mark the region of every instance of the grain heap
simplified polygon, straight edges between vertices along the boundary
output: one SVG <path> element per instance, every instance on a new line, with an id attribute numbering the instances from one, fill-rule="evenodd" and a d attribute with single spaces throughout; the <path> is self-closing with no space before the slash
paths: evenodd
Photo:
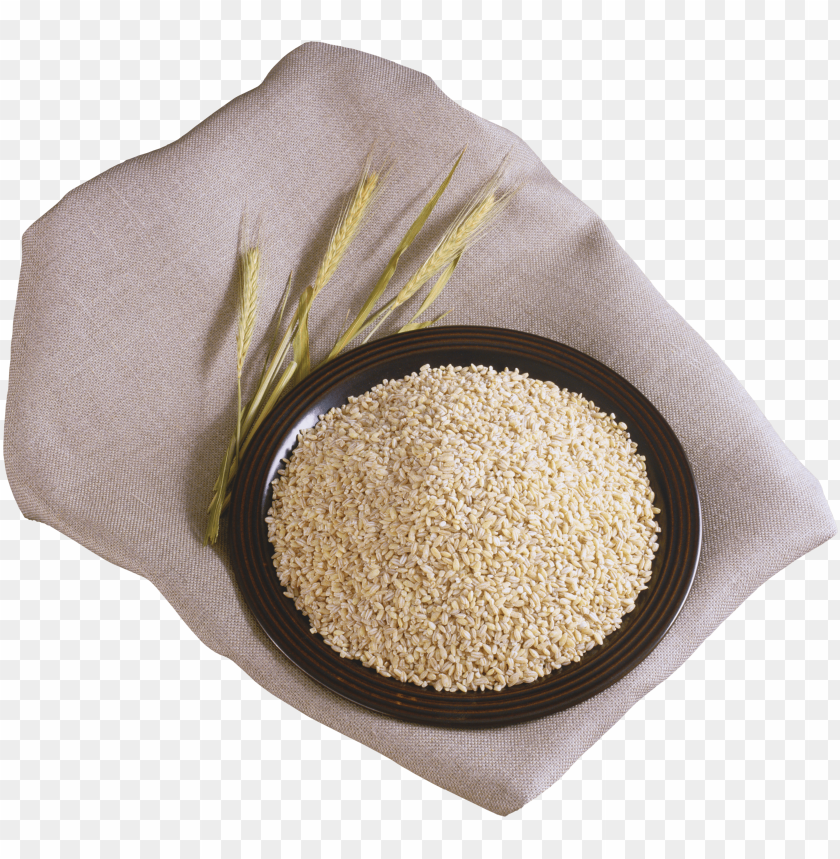
<path id="1" fill-rule="evenodd" d="M 301 433 L 298 447 L 274 483 L 274 500 L 267 523 L 276 569 L 287 594 L 334 650 L 401 681 L 452 691 L 496 689 L 534 680 L 579 658 L 618 627 L 649 579 L 659 531 L 644 462 L 625 428 L 582 396 L 518 372 L 479 366 L 430 368 L 427 364 L 416 374 L 384 383 L 321 418 L 316 426 Z"/>

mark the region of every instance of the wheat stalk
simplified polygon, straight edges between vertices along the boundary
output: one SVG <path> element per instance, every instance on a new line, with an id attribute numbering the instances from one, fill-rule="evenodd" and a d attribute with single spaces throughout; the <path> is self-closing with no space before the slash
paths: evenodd
<path id="1" fill-rule="evenodd" d="M 343 209 L 334 228 L 326 251 L 318 269 L 310 294 L 300 296 L 303 302 L 298 311 L 298 326 L 295 338 L 294 349 L 297 368 L 295 384 L 301 381 L 310 373 L 311 363 L 309 346 L 308 311 L 317 296 L 332 278 L 366 218 L 382 187 L 382 181 L 387 173 L 371 170 L 373 151 L 366 160 L 354 193 Z"/>
<path id="2" fill-rule="evenodd" d="M 310 354 L 310 344 L 308 324 L 309 315 L 315 295 L 314 287 L 308 286 L 302 293 L 299 300 L 297 315 L 298 325 L 293 344 L 294 361 L 297 365 L 296 383 L 308 375 L 311 367 Z"/>
<path id="3" fill-rule="evenodd" d="M 243 451 L 248 446 L 265 419 L 284 392 L 296 370 L 297 364 L 293 359 L 280 376 L 259 414 L 250 429 L 243 444 Z M 219 515 L 223 512 L 230 502 L 231 494 L 229 490 L 223 496 L 219 494 Z M 229 468 L 228 481 L 228 486 L 235 475 L 238 462 L 233 462 Z"/>
<path id="4" fill-rule="evenodd" d="M 490 194 L 462 219 L 457 217 L 439 244 L 401 290 L 395 302 L 395 308 L 409 300 L 420 287 L 459 257 L 478 237 L 498 202 L 494 194 Z"/>
<path id="5" fill-rule="evenodd" d="M 370 162 L 368 160 L 361 179 L 353 196 L 340 217 L 320 265 L 313 286 L 314 298 L 333 276 L 370 210 L 380 187 L 381 174 L 375 171 L 368 174 Z"/>
<path id="6" fill-rule="evenodd" d="M 387 266 L 350 326 L 338 337 L 326 360 L 331 360 L 369 324 L 367 321 L 380 298 L 388 286 L 404 253 L 412 243 L 424 225 L 451 180 L 463 157 L 465 150 L 462 150 L 451 169 L 434 194 L 421 211 L 398 245 Z"/>
<path id="7" fill-rule="evenodd" d="M 316 275 L 314 284 L 305 290 L 279 344 L 266 357 L 255 394 L 243 410 L 241 399 L 241 378 L 244 362 L 254 331 L 259 277 L 260 251 L 256 245 L 241 253 L 240 266 L 239 318 L 237 329 L 237 416 L 236 431 L 229 444 L 214 489 L 204 542 L 215 542 L 218 537 L 220 517 L 229 500 L 229 488 L 245 450 L 266 416 L 286 388 L 308 375 L 310 368 L 310 353 L 308 324 L 309 310 L 316 295 L 331 279 L 364 221 L 382 186 L 383 171 L 370 171 L 372 156 L 369 156 L 354 192 L 342 211 Z M 273 340 L 277 338 L 291 285 L 291 275 L 278 316 L 277 327 Z M 281 373 L 280 369 L 291 347 L 294 354 L 289 366 Z"/>
<path id="8" fill-rule="evenodd" d="M 426 311 L 437 298 L 445 287 L 454 272 L 460 259 L 460 254 L 449 263 L 437 279 L 427 295 L 421 305 L 406 325 L 399 329 L 399 333 L 403 333 L 408 331 L 421 329 L 435 323 L 447 315 L 450 311 L 440 315 L 430 322 L 424 323 L 419 323 L 415 321 Z"/>
<path id="9" fill-rule="evenodd" d="M 229 495 L 226 490 L 236 473 L 239 462 L 255 431 L 262 422 L 269 408 L 266 403 L 274 403 L 290 381 L 291 372 L 296 368 L 296 363 L 278 376 L 279 370 L 288 353 L 297 324 L 297 313 L 292 317 L 280 342 L 276 343 L 291 288 L 292 278 L 290 274 L 277 314 L 277 322 L 271 345 L 265 359 L 255 393 L 245 408 L 239 408 L 237 419 L 237 431 L 230 440 L 220 472 L 214 485 L 213 496 L 208 509 L 209 519 L 204 542 L 216 542 L 219 518 Z M 240 435 L 245 437 L 245 443 L 239 444 Z"/>
<path id="10" fill-rule="evenodd" d="M 507 205 L 518 187 L 505 193 L 498 192 L 506 164 L 505 160 L 496 172 L 454 219 L 437 245 L 396 296 L 378 311 L 372 313 L 360 330 L 374 325 L 364 342 L 368 341 L 395 310 L 411 299 L 422 286 L 437 275 L 441 275 L 420 308 L 404 329 L 411 330 L 415 319 L 431 305 L 448 281 L 464 252 L 480 238 Z"/>
<path id="11" fill-rule="evenodd" d="M 238 407 L 237 415 L 236 449 L 238 458 L 240 447 L 242 402 L 241 404 L 241 379 L 244 362 L 248 352 L 255 328 L 258 299 L 259 284 L 260 250 L 255 246 L 246 250 L 240 257 L 239 308 L 236 334 L 237 388 Z"/>
<path id="12" fill-rule="evenodd" d="M 241 375 L 243 364 L 249 348 L 255 327 L 259 284 L 258 279 L 261 255 L 258 247 L 251 247 L 240 258 L 239 318 L 236 334 L 237 358 L 237 374 Z"/>
<path id="13" fill-rule="evenodd" d="M 276 329 L 253 396 L 243 409 L 241 402 L 241 379 L 244 363 L 254 332 L 259 284 L 260 249 L 257 243 L 243 249 L 240 255 L 239 317 L 236 336 L 238 405 L 236 430 L 229 443 L 214 488 L 204 543 L 217 541 L 221 516 L 230 499 L 230 487 L 245 451 L 265 419 L 284 393 L 310 372 L 310 353 L 308 320 L 314 299 L 332 278 L 380 192 L 385 175 L 382 171 L 370 171 L 372 157 L 368 157 L 356 188 L 341 212 L 314 280 L 301 294 L 295 311 L 278 343 L 285 307 L 291 291 L 291 274 L 278 311 Z M 395 309 L 409 300 L 428 281 L 436 279 L 417 312 L 399 331 L 417 330 L 428 327 L 446 316 L 448 311 L 429 321 L 415 322 L 438 297 L 451 277 L 463 253 L 482 236 L 516 191 L 499 192 L 505 162 L 454 219 L 438 244 L 397 295 L 377 311 L 375 306 L 389 284 L 401 257 L 417 236 L 452 177 L 462 157 L 463 151 L 447 176 L 402 239 L 383 273 L 352 323 L 338 339 L 325 361 L 332 359 L 356 336 L 372 326 L 371 336 Z M 293 355 L 285 370 L 280 370 L 291 348 Z"/>

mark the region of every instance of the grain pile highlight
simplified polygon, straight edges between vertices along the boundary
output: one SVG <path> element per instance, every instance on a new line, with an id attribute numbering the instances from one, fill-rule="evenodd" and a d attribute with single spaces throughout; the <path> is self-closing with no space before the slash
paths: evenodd
<path id="1" fill-rule="evenodd" d="M 480 366 L 431 368 L 427 365 L 417 374 L 384 383 L 321 418 L 316 426 L 301 433 L 298 446 L 274 485 L 273 505 L 267 519 L 275 566 L 287 594 L 334 650 L 401 681 L 452 691 L 496 689 L 535 680 L 576 660 L 618 627 L 649 579 L 659 531 L 644 459 L 621 424 L 580 395 L 517 372 Z"/>

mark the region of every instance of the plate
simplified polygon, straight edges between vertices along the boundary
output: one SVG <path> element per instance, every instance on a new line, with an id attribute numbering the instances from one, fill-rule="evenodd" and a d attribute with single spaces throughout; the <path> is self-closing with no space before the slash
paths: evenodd
<path id="1" fill-rule="evenodd" d="M 575 705 L 607 689 L 643 661 L 659 643 L 682 609 L 695 575 L 701 543 L 701 514 L 698 494 L 688 461 L 674 431 L 654 406 L 627 380 L 586 354 L 556 342 L 526 333 L 487 327 L 448 326 L 392 336 L 355 349 L 318 369 L 285 397 L 269 415 L 245 455 L 234 485 L 229 513 L 229 543 L 235 577 L 245 602 L 266 634 L 284 655 L 313 679 L 340 696 L 382 714 L 417 723 L 442 727 L 491 728 L 540 718 Z M 316 424 L 318 416 L 383 382 L 418 371 L 425 363 L 433 366 L 481 364 L 514 369 L 580 393 L 623 422 L 646 459 L 648 474 L 659 508 L 660 540 L 649 583 L 617 630 L 576 662 L 529 684 L 522 684 L 499 691 L 441 692 L 383 676 L 355 660 L 343 659 L 316 634 L 310 633 L 310 623 L 285 594 L 275 571 L 265 521 L 272 502 L 272 481 L 294 449 L 299 432 Z"/>

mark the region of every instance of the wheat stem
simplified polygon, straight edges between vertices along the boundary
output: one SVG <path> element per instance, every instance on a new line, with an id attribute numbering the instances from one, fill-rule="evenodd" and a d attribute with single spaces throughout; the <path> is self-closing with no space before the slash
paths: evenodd
<path id="1" fill-rule="evenodd" d="M 432 319 L 422 322 L 411 322 L 403 326 L 398 333 L 405 333 L 410 331 L 421 330 L 431 326 L 440 321 L 451 313 L 452 309 L 451 308 Z"/>
<path id="2" fill-rule="evenodd" d="M 241 403 L 240 362 L 240 343 L 250 343 L 253 332 L 253 324 L 249 333 L 244 325 L 243 332 L 247 337 L 237 334 L 238 407 L 236 430 L 233 434 L 226 451 L 222 466 L 214 486 L 213 495 L 208 510 L 209 516 L 204 541 L 216 543 L 223 506 L 223 499 L 229 495 L 228 489 L 252 435 L 251 431 L 255 423 L 264 419 L 266 394 L 288 353 L 297 323 L 297 313 L 294 314 L 278 346 L 266 357 L 255 394 L 243 409 Z M 291 286 L 290 274 L 279 311 L 274 339 L 279 331 Z M 285 385 L 289 377 L 284 375 Z M 240 442 L 244 435 L 246 441 Z"/>
<path id="3" fill-rule="evenodd" d="M 220 473 L 214 486 L 214 491 L 209 510 L 217 503 L 217 499 L 222 487 L 226 488 L 237 472 L 239 463 L 250 441 L 253 426 L 261 424 L 269 408 L 266 404 L 266 395 L 269 389 L 289 351 L 292 336 L 296 328 L 297 314 L 291 321 L 281 342 L 275 351 L 270 364 L 262 373 L 256 392 L 240 415 L 242 433 L 245 437 L 245 442 L 237 453 L 236 435 L 231 438 L 226 455 L 226 474 Z M 274 391 L 283 390 L 279 386 L 285 387 L 288 381 L 288 367 L 275 386 Z M 268 398 L 268 402 L 272 402 L 273 392 Z"/>
<path id="4" fill-rule="evenodd" d="M 308 286 L 300 296 L 297 314 L 298 324 L 293 343 L 293 350 L 294 360 L 297 366 L 297 373 L 295 379 L 296 384 L 309 374 L 311 366 L 308 321 L 309 314 L 315 295 L 313 286 Z"/>
<path id="5" fill-rule="evenodd" d="M 204 545 L 208 545 L 208 542 L 215 543 L 218 538 L 220 518 L 222 513 L 222 504 L 220 499 L 220 495 L 215 495 L 210 508 L 210 513 L 204 539 Z M 225 456 L 220 474 L 221 478 L 220 482 L 223 487 L 227 487 L 231 458 L 231 446 L 229 446 Z"/>
<path id="6" fill-rule="evenodd" d="M 243 452 L 248 446 L 265 419 L 275 406 L 291 379 L 297 367 L 293 360 L 286 368 L 279 379 L 258 418 L 254 423 L 244 442 Z M 231 466 L 229 473 L 230 482 L 236 474 L 238 462 L 234 462 Z M 221 513 L 225 510 L 230 500 L 230 492 L 228 491 L 221 506 Z"/>
<path id="7" fill-rule="evenodd" d="M 416 320 L 427 310 L 440 294 L 443 290 L 457 267 L 461 255 L 459 254 L 448 265 L 439 276 L 420 306 L 408 323 L 400 329 L 400 333 L 425 327 L 423 323 L 416 323 Z M 442 316 L 433 321 L 438 321 Z"/>
<path id="8" fill-rule="evenodd" d="M 275 322 L 270 343 L 268 347 L 261 372 L 260 378 L 261 380 L 266 371 L 270 359 L 274 353 L 277 339 L 285 312 L 286 307 L 291 290 L 292 280 L 292 272 L 290 272 L 281 302 L 275 312 Z"/>

